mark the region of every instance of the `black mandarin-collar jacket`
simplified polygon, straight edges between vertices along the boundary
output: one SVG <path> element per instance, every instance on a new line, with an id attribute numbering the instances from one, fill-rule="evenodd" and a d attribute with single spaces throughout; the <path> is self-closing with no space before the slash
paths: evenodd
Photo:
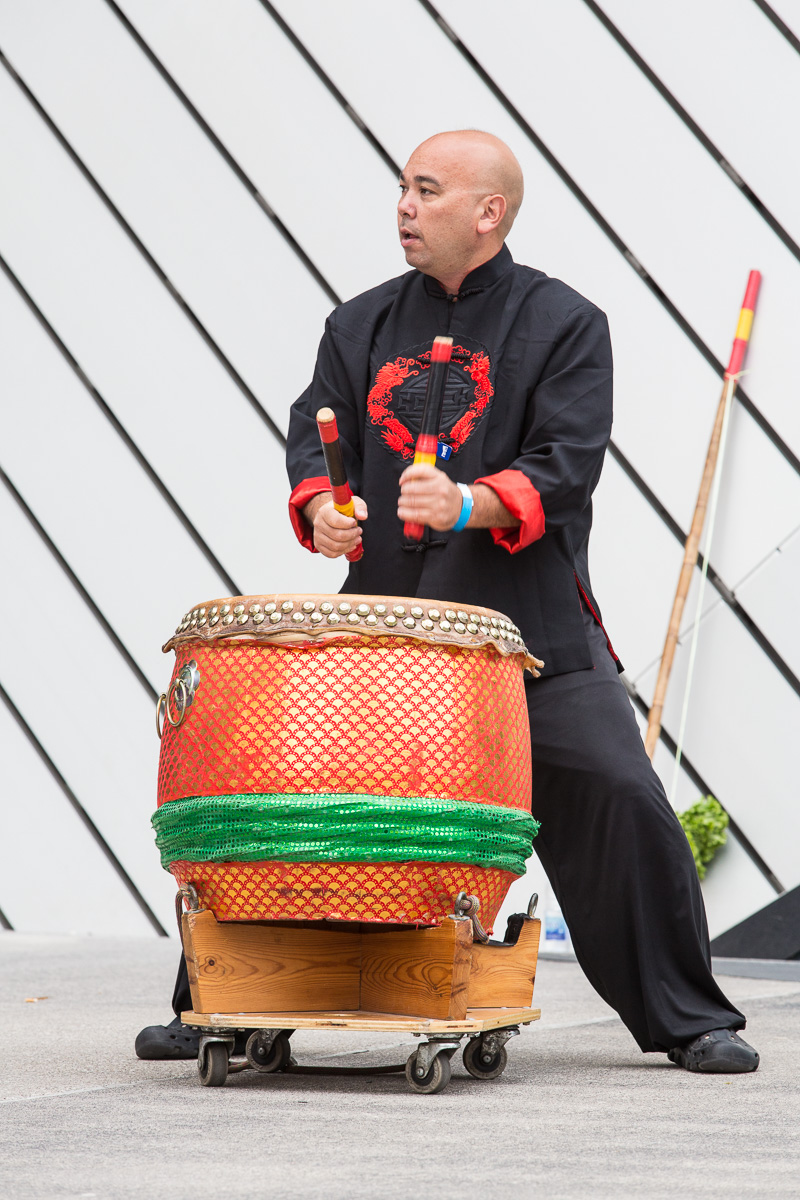
<path id="1" fill-rule="evenodd" d="M 589 583 L 587 551 L 592 515 L 591 496 L 599 478 L 612 422 L 612 358 L 606 318 L 598 308 L 561 282 L 515 262 L 506 247 L 466 277 L 457 296 L 448 296 L 435 280 L 413 270 L 343 304 L 328 317 L 312 383 L 292 407 L 286 464 L 293 489 L 290 512 L 299 539 L 311 549 L 310 531 L 300 509 L 328 484 L 314 414 L 325 405 L 336 413 L 350 487 L 368 503 L 361 561 L 351 565 L 343 591 L 426 597 L 459 605 L 478 604 L 502 611 L 518 625 L 530 650 L 545 661 L 547 675 L 592 667 L 581 615 L 581 597 L 598 614 Z M 428 532 L 420 545 L 407 542 L 396 514 L 399 476 L 413 458 L 433 337 L 449 333 L 455 341 L 439 440 L 452 454 L 436 463 L 454 482 L 487 482 L 521 523 L 517 529 Z"/>

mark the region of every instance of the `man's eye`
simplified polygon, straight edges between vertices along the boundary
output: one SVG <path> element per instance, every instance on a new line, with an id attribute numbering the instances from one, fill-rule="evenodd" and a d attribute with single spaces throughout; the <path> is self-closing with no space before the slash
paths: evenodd
<path id="1" fill-rule="evenodd" d="M 420 189 L 420 194 L 423 195 L 432 195 L 433 193 L 431 190 L 423 187 L 421 188 Z"/>

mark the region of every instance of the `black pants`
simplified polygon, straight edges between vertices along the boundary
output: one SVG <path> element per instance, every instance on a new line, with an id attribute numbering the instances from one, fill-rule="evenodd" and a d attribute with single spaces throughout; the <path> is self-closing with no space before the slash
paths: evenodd
<path id="1" fill-rule="evenodd" d="M 531 681 L 526 686 L 531 732 L 533 767 L 532 812 L 542 825 L 534 845 L 564 914 L 578 961 L 595 989 L 619 1014 L 643 1051 L 666 1051 L 713 1028 L 744 1029 L 745 1018 L 726 998 L 712 977 L 705 910 L 694 861 L 685 836 L 645 752 L 636 720 L 600 627 L 584 613 L 595 669 Z"/>
<path id="2" fill-rule="evenodd" d="M 705 909 L 689 844 L 646 755 L 635 717 L 600 628 L 584 614 L 595 668 L 528 682 L 526 689 L 531 729 L 533 768 L 532 812 L 543 825 L 533 844 L 553 887 L 569 927 L 578 961 L 598 994 L 617 1011 L 643 1051 L 666 1051 L 713 1028 L 743 1029 L 745 1018 L 726 998 L 712 977 Z M 192 1007 L 185 965 L 182 957 L 172 1003 L 176 1014 Z"/>

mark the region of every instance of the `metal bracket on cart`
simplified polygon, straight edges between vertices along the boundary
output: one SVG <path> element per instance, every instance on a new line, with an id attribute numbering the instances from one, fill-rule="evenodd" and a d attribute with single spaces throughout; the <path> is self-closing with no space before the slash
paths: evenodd
<path id="1" fill-rule="evenodd" d="M 231 1030 L 220 1030 L 212 1034 L 205 1035 L 201 1036 L 198 1057 L 198 1061 L 201 1060 L 208 1045 L 216 1043 L 224 1043 L 232 1053 L 235 1040 L 235 1033 Z"/>
<path id="2" fill-rule="evenodd" d="M 469 1039 L 479 1041 L 481 1057 L 488 1061 L 496 1057 L 510 1039 L 520 1034 L 519 1026 L 510 1026 L 477 1035 L 477 1039 Z"/>
<path id="3" fill-rule="evenodd" d="M 449 1036 L 441 1038 L 430 1038 L 427 1042 L 422 1042 L 413 1055 L 414 1063 L 413 1069 L 415 1076 L 425 1076 L 429 1071 L 435 1059 L 441 1054 L 445 1054 L 449 1059 L 460 1048 L 461 1036 Z"/>
<path id="4" fill-rule="evenodd" d="M 450 1060 L 459 1047 L 462 1035 L 444 1035 L 440 1037 L 431 1037 L 420 1045 L 407 1061 L 405 1071 L 407 1081 L 413 1090 L 422 1094 L 434 1094 L 444 1090 L 450 1081 L 452 1071 Z"/>

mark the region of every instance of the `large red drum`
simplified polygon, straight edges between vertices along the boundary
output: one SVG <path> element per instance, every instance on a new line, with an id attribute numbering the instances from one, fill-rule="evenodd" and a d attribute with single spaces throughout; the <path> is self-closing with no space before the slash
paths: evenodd
<path id="1" fill-rule="evenodd" d="M 159 726 L 163 728 L 155 825 L 162 862 L 180 884 L 192 883 L 218 920 L 332 919 L 434 924 L 453 912 L 454 897 L 463 890 L 480 898 L 483 922 L 491 926 L 511 882 L 522 871 L 537 827 L 530 814 L 531 766 L 523 671 L 537 668 L 511 621 L 487 609 L 416 599 L 350 595 L 242 596 L 208 602 L 189 611 L 164 649 L 177 652 L 171 685 L 159 704 Z"/>

